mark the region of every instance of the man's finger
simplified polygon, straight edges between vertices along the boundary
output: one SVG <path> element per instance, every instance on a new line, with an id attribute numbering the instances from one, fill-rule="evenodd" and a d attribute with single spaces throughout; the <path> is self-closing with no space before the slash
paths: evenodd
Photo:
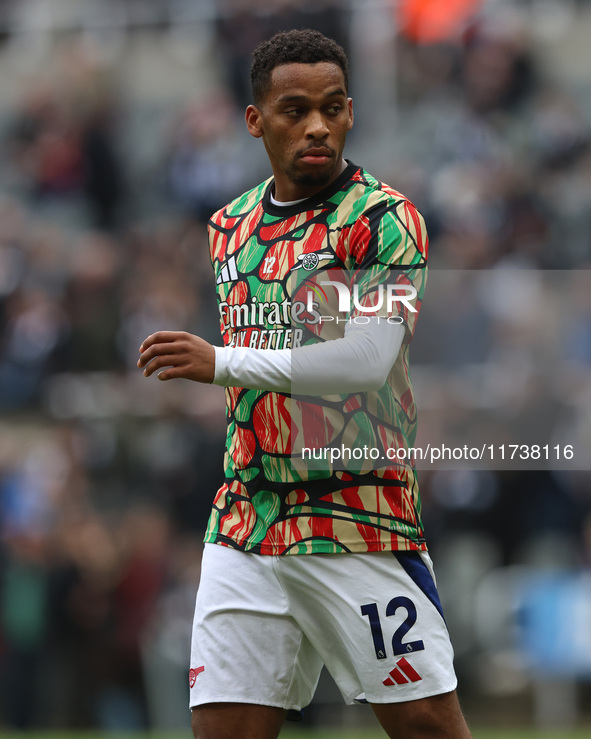
<path id="1" fill-rule="evenodd" d="M 157 375 L 158 379 L 162 381 L 179 378 L 188 379 L 186 368 L 183 366 L 176 367 L 170 367 L 164 370 Z"/>
<path id="2" fill-rule="evenodd" d="M 139 349 L 140 352 L 144 352 L 146 349 L 155 344 L 174 342 L 184 332 L 176 331 L 159 331 L 147 337 L 142 343 Z"/>
<path id="3" fill-rule="evenodd" d="M 156 356 L 147 366 L 144 370 L 143 374 L 147 377 L 154 373 L 155 371 L 164 367 L 178 366 L 181 362 L 178 355 L 172 354 Z"/>
<path id="4" fill-rule="evenodd" d="M 161 356 L 175 355 L 183 351 L 184 348 L 173 342 L 163 344 L 154 344 L 143 351 L 137 363 L 138 367 L 144 366 L 156 357 Z"/>

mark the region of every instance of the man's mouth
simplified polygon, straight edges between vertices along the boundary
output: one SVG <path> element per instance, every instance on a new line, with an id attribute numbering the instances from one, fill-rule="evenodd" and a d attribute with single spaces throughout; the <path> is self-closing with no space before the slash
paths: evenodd
<path id="1" fill-rule="evenodd" d="M 333 153 L 331 150 L 325 147 L 314 147 L 306 150 L 302 153 L 301 157 L 307 164 L 315 164 L 317 165 L 326 163 L 332 159 Z"/>

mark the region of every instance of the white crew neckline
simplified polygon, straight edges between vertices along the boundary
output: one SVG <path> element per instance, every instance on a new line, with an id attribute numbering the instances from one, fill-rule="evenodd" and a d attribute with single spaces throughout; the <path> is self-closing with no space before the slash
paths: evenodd
<path id="1" fill-rule="evenodd" d="M 288 207 L 296 205 L 303 202 L 309 198 L 304 198 L 291 201 L 277 201 L 272 192 L 269 193 L 271 203 L 276 206 L 281 207 Z"/>

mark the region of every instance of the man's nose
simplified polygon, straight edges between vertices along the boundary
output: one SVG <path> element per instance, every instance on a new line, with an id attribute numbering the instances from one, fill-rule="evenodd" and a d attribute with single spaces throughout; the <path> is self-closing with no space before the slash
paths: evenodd
<path id="1" fill-rule="evenodd" d="M 320 111 L 311 111 L 308 116 L 306 131 L 306 135 L 311 138 L 318 139 L 323 139 L 328 135 L 329 129 L 324 118 L 324 117 Z"/>

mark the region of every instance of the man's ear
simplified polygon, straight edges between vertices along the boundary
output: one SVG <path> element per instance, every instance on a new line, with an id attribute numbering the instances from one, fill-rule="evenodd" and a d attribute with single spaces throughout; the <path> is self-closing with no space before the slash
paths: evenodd
<path id="1" fill-rule="evenodd" d="M 348 110 L 349 114 L 349 118 L 348 131 L 349 129 L 350 131 L 353 126 L 354 119 L 353 108 L 353 102 L 351 98 L 348 98 L 347 101 Z"/>
<path id="2" fill-rule="evenodd" d="M 245 119 L 248 132 L 255 138 L 261 138 L 263 135 L 263 129 L 261 112 L 255 105 L 249 105 L 246 110 L 245 115 Z"/>

